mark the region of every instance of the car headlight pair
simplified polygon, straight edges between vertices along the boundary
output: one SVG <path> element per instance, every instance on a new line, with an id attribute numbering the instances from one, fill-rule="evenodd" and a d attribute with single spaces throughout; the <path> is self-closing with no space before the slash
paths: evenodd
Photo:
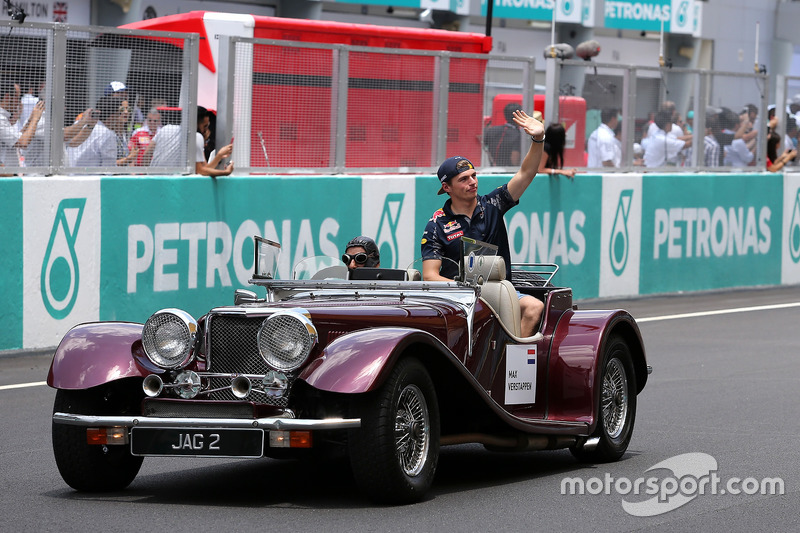
<path id="1" fill-rule="evenodd" d="M 299 368 L 307 359 L 318 338 L 317 331 L 306 312 L 288 310 L 274 313 L 265 319 L 258 331 L 257 342 L 260 355 L 269 366 L 279 371 L 289 371 Z M 162 368 L 169 369 L 183 368 L 191 362 L 193 355 L 192 351 L 197 331 L 197 322 L 187 313 L 178 309 L 164 309 L 151 316 L 144 325 L 142 337 L 143 346 L 146 354 L 153 363 Z"/>

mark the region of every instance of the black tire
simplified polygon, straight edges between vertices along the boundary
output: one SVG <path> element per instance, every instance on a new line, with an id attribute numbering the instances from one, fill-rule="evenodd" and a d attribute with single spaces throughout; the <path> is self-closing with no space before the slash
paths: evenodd
<path id="1" fill-rule="evenodd" d="M 354 415 L 361 417 L 361 429 L 350 431 L 348 442 L 351 465 L 357 485 L 372 501 L 398 504 L 409 503 L 421 500 L 431 486 L 438 462 L 440 429 L 438 404 L 434 385 L 425 367 L 415 358 L 400 359 L 387 380 L 376 393 L 368 395 L 354 403 Z"/>
<path id="2" fill-rule="evenodd" d="M 143 462 L 143 457 L 131 456 L 129 445 L 88 445 L 86 434 L 86 427 L 52 423 L 52 440 L 55 459 L 59 471 L 66 484 L 79 491 L 96 492 L 105 492 L 121 490 L 129 485 L 136 476 Z M 57 390 L 53 411 L 79 414 L 124 414 L 120 411 L 109 413 L 110 401 L 109 390 Z"/>
<path id="3" fill-rule="evenodd" d="M 580 462 L 599 463 L 616 461 L 625 454 L 633 432 L 637 404 L 636 387 L 636 380 L 629 348 L 621 337 L 612 336 L 604 350 L 600 386 L 600 401 L 597 426 L 590 438 L 599 437 L 599 442 L 594 450 L 586 450 L 581 445 L 570 448 L 571 452 Z"/>

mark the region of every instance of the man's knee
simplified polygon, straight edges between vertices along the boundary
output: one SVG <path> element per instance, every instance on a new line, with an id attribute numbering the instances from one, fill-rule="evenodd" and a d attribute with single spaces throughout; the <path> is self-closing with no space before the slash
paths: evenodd
<path id="1" fill-rule="evenodd" d="M 537 298 L 530 296 L 525 296 L 520 300 L 521 310 L 523 317 L 532 318 L 536 318 L 540 317 L 544 308 L 544 304 Z"/>

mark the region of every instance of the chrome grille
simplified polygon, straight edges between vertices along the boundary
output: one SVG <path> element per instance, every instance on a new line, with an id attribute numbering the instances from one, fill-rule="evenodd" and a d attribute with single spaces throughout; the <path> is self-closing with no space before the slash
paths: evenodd
<path id="1" fill-rule="evenodd" d="M 272 370 L 265 362 L 258 352 L 257 333 L 265 317 L 248 317 L 240 315 L 212 315 L 209 321 L 209 339 L 208 368 L 209 372 L 257 375 L 263 375 Z M 286 407 L 288 403 L 288 398 L 295 375 L 291 373 L 286 373 L 289 384 L 287 394 L 280 398 L 273 398 L 254 391 L 246 399 L 254 402 Z M 209 398 L 216 400 L 238 400 L 229 388 L 231 379 L 227 378 L 211 378 L 210 389 L 225 387 L 225 390 L 210 393 Z"/>

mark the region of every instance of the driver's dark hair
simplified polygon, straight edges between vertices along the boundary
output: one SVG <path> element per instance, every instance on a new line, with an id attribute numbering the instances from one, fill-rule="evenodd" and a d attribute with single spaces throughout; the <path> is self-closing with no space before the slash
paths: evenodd
<path id="1" fill-rule="evenodd" d="M 376 267 L 380 261 L 380 256 L 378 248 L 374 240 L 366 236 L 357 236 L 346 244 L 345 251 L 352 247 L 363 247 L 368 256 L 365 266 L 370 267 Z"/>

